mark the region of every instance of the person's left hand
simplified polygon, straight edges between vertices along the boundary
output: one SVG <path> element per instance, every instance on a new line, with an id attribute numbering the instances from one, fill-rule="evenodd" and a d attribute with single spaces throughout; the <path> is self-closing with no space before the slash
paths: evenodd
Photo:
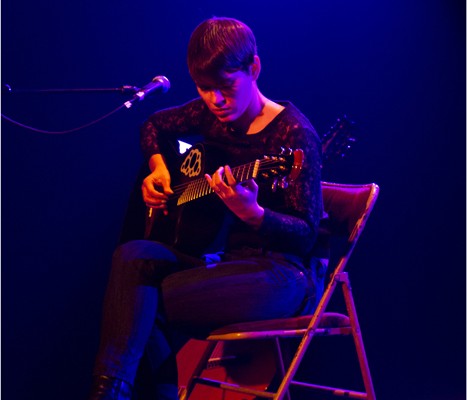
<path id="1" fill-rule="evenodd" d="M 238 216 L 242 220 L 252 226 L 257 227 L 261 224 L 264 214 L 264 209 L 257 203 L 258 189 L 256 182 L 252 179 L 242 183 L 237 183 L 229 166 L 221 167 L 211 176 L 207 174 L 205 176 L 210 186 L 213 190 L 232 212 Z"/>

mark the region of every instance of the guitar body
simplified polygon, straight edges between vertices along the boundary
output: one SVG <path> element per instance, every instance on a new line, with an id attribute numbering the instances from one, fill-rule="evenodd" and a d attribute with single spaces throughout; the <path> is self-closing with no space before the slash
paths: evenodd
<path id="1" fill-rule="evenodd" d="M 274 345 L 272 341 L 262 341 L 220 342 L 215 347 L 207 368 L 202 375 L 207 378 L 224 381 L 235 384 L 242 384 L 258 390 L 266 390 L 271 383 L 276 373 L 274 350 Z M 198 340 L 192 339 L 177 353 L 177 363 L 179 371 L 178 383 L 180 388 L 186 387 L 189 379 L 207 346 L 207 342 Z M 197 385 L 190 396 L 190 400 L 254 400 L 255 396 L 208 387 L 201 385 Z"/>

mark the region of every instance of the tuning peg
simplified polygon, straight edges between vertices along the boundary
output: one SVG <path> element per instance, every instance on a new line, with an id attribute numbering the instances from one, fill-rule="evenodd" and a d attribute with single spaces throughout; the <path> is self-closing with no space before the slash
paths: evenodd
<path id="1" fill-rule="evenodd" d="M 278 183 L 278 179 L 276 178 L 275 178 L 272 183 L 271 188 L 272 192 L 276 192 L 277 190 Z"/>
<path id="2" fill-rule="evenodd" d="M 283 177 L 279 183 L 279 187 L 282 189 L 286 189 L 288 187 L 289 183 L 287 179 L 287 177 Z"/>

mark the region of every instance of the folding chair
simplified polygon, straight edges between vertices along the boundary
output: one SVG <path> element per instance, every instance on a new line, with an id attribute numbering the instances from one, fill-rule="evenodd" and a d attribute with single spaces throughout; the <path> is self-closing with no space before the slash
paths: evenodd
<path id="1" fill-rule="evenodd" d="M 188 400 L 196 385 L 205 385 L 247 395 L 278 400 L 290 398 L 290 385 L 297 386 L 330 395 L 352 398 L 374 400 L 375 395 L 349 280 L 348 273 L 344 271 L 355 246 L 362 232 L 378 196 L 379 188 L 376 184 L 353 185 L 322 182 L 324 207 L 329 217 L 325 226 L 332 239 L 341 238 L 344 244 L 339 246 L 337 258 L 332 256 L 335 249 L 331 246 L 331 260 L 335 259 L 328 268 L 329 278 L 325 291 L 313 315 L 308 315 L 279 319 L 235 324 L 223 327 L 212 332 L 206 339 L 208 345 L 186 386 L 180 392 L 182 400 Z M 212 357 L 212 353 L 219 342 L 250 340 L 271 340 L 275 342 L 278 363 L 277 368 L 280 374 L 280 384 L 274 389 L 266 388 L 262 390 L 207 378 L 203 372 Z M 365 392 L 314 384 L 294 379 L 301 362 L 314 336 L 352 335 L 357 355 Z M 341 287 L 345 302 L 346 314 L 327 312 L 327 307 L 337 286 Z M 294 342 L 299 342 L 298 347 L 290 363 L 285 363 L 280 340 L 284 338 L 300 338 Z"/>

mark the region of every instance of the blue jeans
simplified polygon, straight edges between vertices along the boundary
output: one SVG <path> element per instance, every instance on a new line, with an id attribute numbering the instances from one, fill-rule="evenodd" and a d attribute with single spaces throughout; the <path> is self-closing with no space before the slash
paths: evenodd
<path id="1" fill-rule="evenodd" d="M 285 317 L 300 314 L 316 296 L 316 290 L 313 282 L 314 276 L 309 274 L 298 258 L 272 253 L 263 253 L 248 250 L 226 255 L 220 262 L 208 264 L 203 260 L 184 255 L 165 245 L 157 242 L 139 240 L 126 243 L 117 248 L 114 254 L 109 282 L 104 302 L 101 341 L 93 374 L 115 377 L 133 383 L 144 350 L 157 365 L 152 365 L 152 369 L 161 371 L 161 375 L 171 375 L 166 371 L 173 371 L 175 375 L 162 378 L 160 383 L 176 383 L 176 368 L 174 361 L 177 346 L 173 339 L 176 332 L 184 332 L 192 336 L 201 336 L 210 330 L 226 324 L 256 320 Z"/>

